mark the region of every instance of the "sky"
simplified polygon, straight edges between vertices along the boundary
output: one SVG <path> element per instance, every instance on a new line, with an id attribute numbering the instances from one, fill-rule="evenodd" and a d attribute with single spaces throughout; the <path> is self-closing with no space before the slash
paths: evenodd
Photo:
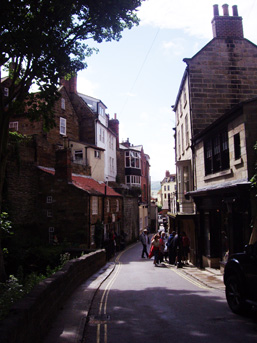
<path id="1" fill-rule="evenodd" d="M 213 38 L 211 22 L 213 18 L 213 4 L 219 4 L 219 14 L 223 15 L 222 5 L 226 3 L 229 7 L 229 15 L 232 15 L 232 5 L 238 5 L 238 13 L 243 19 L 244 37 L 257 45 L 257 0 L 212 1 L 208 0 L 146 0 L 139 9 L 140 25 L 129 30 L 125 30 L 120 41 L 106 42 L 97 45 L 99 53 L 92 56 L 87 59 L 88 68 L 78 73 L 78 91 L 101 100 L 107 107 L 107 111 L 112 119 L 116 112 L 120 125 L 120 142 L 128 139 L 132 145 L 143 145 L 144 152 L 150 156 L 150 173 L 152 181 L 161 181 L 165 176 L 166 169 L 175 174 L 174 139 L 175 114 L 172 109 L 176 99 L 181 81 L 186 65 L 183 61 L 184 58 L 191 58 Z"/>

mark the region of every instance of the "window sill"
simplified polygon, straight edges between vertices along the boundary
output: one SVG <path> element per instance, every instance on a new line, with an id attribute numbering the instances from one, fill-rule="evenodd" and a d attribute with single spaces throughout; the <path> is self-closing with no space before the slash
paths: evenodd
<path id="1" fill-rule="evenodd" d="M 234 166 L 238 166 L 242 164 L 243 162 L 242 158 L 240 158 L 236 160 L 235 159 Z"/>
<path id="2" fill-rule="evenodd" d="M 227 169 L 229 170 L 226 170 L 216 173 L 208 175 L 204 177 L 204 181 L 207 181 L 222 177 L 227 176 L 232 174 L 232 169 Z"/>

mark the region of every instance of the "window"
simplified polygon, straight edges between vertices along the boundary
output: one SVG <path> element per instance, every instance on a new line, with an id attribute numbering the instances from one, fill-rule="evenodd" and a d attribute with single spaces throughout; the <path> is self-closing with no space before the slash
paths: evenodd
<path id="1" fill-rule="evenodd" d="M 74 160 L 77 161 L 83 160 L 83 151 L 81 150 L 75 150 L 74 153 Z"/>
<path id="2" fill-rule="evenodd" d="M 184 127 L 182 123 L 181 128 L 181 141 L 182 155 L 184 152 Z"/>
<path id="3" fill-rule="evenodd" d="M 119 201 L 120 200 L 116 199 L 116 212 L 119 212 Z"/>
<path id="4" fill-rule="evenodd" d="M 240 133 L 236 133 L 238 134 L 234 135 L 234 157 L 236 161 L 238 159 L 241 158 L 241 152 L 240 137 Z"/>
<path id="5" fill-rule="evenodd" d="M 60 118 L 60 134 L 62 135 L 66 135 L 66 119 L 61 117 Z"/>
<path id="6" fill-rule="evenodd" d="M 53 201 L 52 200 L 52 196 L 47 196 L 46 201 L 46 203 L 52 203 Z"/>
<path id="7" fill-rule="evenodd" d="M 126 151 L 125 160 L 125 167 L 130 168 L 128 167 L 134 168 L 141 169 L 141 157 L 140 153 L 132 151 Z"/>
<path id="8" fill-rule="evenodd" d="M 99 150 L 95 150 L 94 153 L 94 157 L 100 159 L 101 157 L 101 155 Z"/>
<path id="9" fill-rule="evenodd" d="M 110 212 L 110 203 L 109 199 L 107 199 L 106 206 L 106 211 L 109 212 Z"/>
<path id="10" fill-rule="evenodd" d="M 166 191 L 166 186 L 164 186 L 164 191 Z"/>
<path id="11" fill-rule="evenodd" d="M 186 166 L 184 167 L 183 168 L 183 172 L 184 188 L 184 194 L 188 192 L 189 192 L 189 168 L 190 167 Z"/>
<path id="12" fill-rule="evenodd" d="M 52 217 L 52 210 L 47 210 L 47 217 Z"/>
<path id="13" fill-rule="evenodd" d="M 61 98 L 61 109 L 65 110 L 65 99 L 63 98 Z"/>
<path id="14" fill-rule="evenodd" d="M 228 140 L 228 136 L 227 131 L 220 132 L 222 133 L 217 134 L 211 138 L 210 138 L 204 142 L 204 146 L 205 168 L 205 175 L 207 175 L 221 171 L 229 168 L 229 155 Z"/>
<path id="15" fill-rule="evenodd" d="M 5 87 L 4 88 L 4 96 L 7 97 L 9 96 L 9 88 Z"/>
<path id="16" fill-rule="evenodd" d="M 168 184 L 167 188 L 168 192 L 170 190 L 170 186 Z"/>
<path id="17" fill-rule="evenodd" d="M 92 198 L 92 215 L 97 215 L 98 213 L 98 197 L 94 196 Z"/>
<path id="18" fill-rule="evenodd" d="M 188 113 L 185 117 L 185 133 L 186 145 L 186 149 L 189 145 L 189 132 Z"/>
<path id="19" fill-rule="evenodd" d="M 181 147 L 180 143 L 181 145 L 180 140 L 180 131 L 178 131 L 177 143 L 178 149 L 178 157 L 182 156 L 181 155 Z"/>
<path id="20" fill-rule="evenodd" d="M 9 129 L 15 129 L 13 130 L 18 131 L 18 122 L 9 122 Z"/>
<path id="21" fill-rule="evenodd" d="M 127 175 L 126 178 L 126 184 L 140 186 L 141 182 L 141 178 L 140 176 L 130 175 L 132 176 Z"/>

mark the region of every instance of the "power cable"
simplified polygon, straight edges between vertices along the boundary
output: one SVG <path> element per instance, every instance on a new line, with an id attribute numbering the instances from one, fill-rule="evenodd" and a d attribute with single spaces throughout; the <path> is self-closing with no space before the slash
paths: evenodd
<path id="1" fill-rule="evenodd" d="M 155 42 L 160 30 L 160 28 L 159 27 L 155 35 L 147 52 L 142 64 L 134 81 L 131 88 L 130 89 L 129 93 L 132 93 L 133 90 L 140 75 L 146 62 L 149 55 Z M 127 103 L 129 97 L 128 95 L 121 109 L 120 113 L 122 113 L 124 108 Z"/>

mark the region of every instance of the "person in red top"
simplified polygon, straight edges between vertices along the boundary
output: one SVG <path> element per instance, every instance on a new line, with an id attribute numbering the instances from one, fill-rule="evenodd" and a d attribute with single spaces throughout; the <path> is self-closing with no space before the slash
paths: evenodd
<path id="1" fill-rule="evenodd" d="M 159 242 L 159 257 L 160 263 L 163 262 L 164 257 L 164 253 L 166 240 L 166 233 L 164 232 L 162 232 L 161 235 Z"/>
<path id="2" fill-rule="evenodd" d="M 190 241 L 185 232 L 182 232 L 182 259 L 186 265 L 187 263 L 188 265 L 188 255 L 190 251 Z"/>

